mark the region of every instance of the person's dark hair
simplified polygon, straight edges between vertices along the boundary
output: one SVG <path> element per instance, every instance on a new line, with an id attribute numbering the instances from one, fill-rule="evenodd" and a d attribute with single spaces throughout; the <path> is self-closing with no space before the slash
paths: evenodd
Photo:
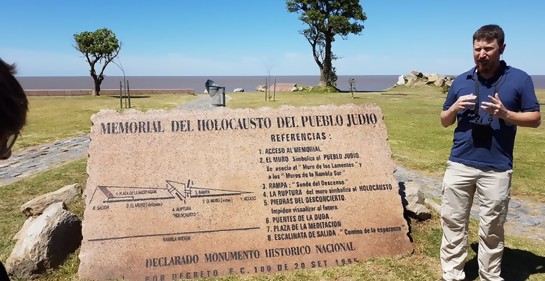
<path id="1" fill-rule="evenodd" d="M 473 38 L 473 42 L 475 42 L 475 40 L 479 40 L 484 39 L 488 41 L 489 40 L 497 39 L 499 47 L 500 46 L 504 45 L 505 35 L 503 30 L 499 25 L 491 24 L 489 25 L 485 25 L 480 28 L 474 33 Z"/>
<path id="2" fill-rule="evenodd" d="M 7 64 L 0 58 L 0 134 L 11 134 L 18 133 L 25 124 L 26 122 L 26 117 L 28 109 L 28 102 L 24 91 L 14 75 L 16 72 L 14 64 Z"/>

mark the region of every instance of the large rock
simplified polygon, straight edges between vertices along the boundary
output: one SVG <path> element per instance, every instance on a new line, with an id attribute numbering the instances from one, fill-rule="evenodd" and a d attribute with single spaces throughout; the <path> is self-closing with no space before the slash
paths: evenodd
<path id="1" fill-rule="evenodd" d="M 411 71 L 410 75 L 416 76 L 418 78 L 423 78 L 424 76 L 422 72 L 416 71 Z"/>
<path id="2" fill-rule="evenodd" d="M 256 88 L 256 91 L 261 92 L 265 92 L 267 88 L 265 85 L 260 84 L 260 86 L 259 84 Z"/>
<path id="3" fill-rule="evenodd" d="M 427 80 L 428 84 L 433 84 L 439 80 L 440 80 L 442 75 L 436 74 L 428 74 L 427 77 L 428 79 Z"/>
<path id="4" fill-rule="evenodd" d="M 410 87 L 413 86 L 414 86 L 414 84 L 418 81 L 418 77 L 413 75 L 409 75 L 411 74 L 404 76 L 405 81 L 405 85 Z"/>
<path id="5" fill-rule="evenodd" d="M 407 202 L 406 210 L 408 211 L 409 216 L 418 220 L 427 220 L 431 218 L 431 213 L 425 204 L 425 199 L 424 194 L 421 190 L 420 187 L 413 182 L 405 182 L 404 185 L 405 198 Z"/>
<path id="6" fill-rule="evenodd" d="M 61 264 L 69 254 L 73 252 L 79 247 L 82 238 L 81 227 L 81 220 L 75 215 L 66 210 L 64 203 L 59 202 L 51 205 L 45 209 L 41 215 L 28 218 L 23 227 L 16 236 L 17 241 L 11 254 L 6 263 L 6 269 L 11 276 L 23 280 L 33 279 L 50 268 L 54 268 Z"/>
<path id="7" fill-rule="evenodd" d="M 396 83 L 397 86 L 400 86 L 405 85 L 406 82 L 404 77 L 405 76 L 401 75 L 398 77 L 398 81 Z"/>
<path id="8" fill-rule="evenodd" d="M 54 203 L 61 202 L 68 204 L 81 197 L 82 191 L 82 187 L 76 183 L 77 184 L 68 185 L 56 191 L 45 194 L 35 198 L 22 205 L 20 209 L 27 217 L 40 215 L 48 206 Z"/>
<path id="9" fill-rule="evenodd" d="M 330 105 L 303 108 L 285 107 L 275 109 L 149 112 L 128 112 L 102 111 L 92 117 L 93 125 L 87 170 L 89 176 L 84 194 L 86 201 L 83 239 L 79 254 L 78 277 L 83 280 L 126 280 L 163 279 L 174 280 L 191 278 L 196 276 L 213 278 L 250 273 L 250 269 L 264 267 L 267 273 L 297 269 L 294 265 L 320 261 L 320 266 L 333 266 L 345 264 L 347 259 L 356 257 L 360 260 L 372 257 L 411 254 L 414 248 L 409 239 L 409 229 L 393 172 L 394 168 L 382 111 L 375 105 Z M 103 124 L 115 122 L 143 122 L 169 124 L 173 120 L 187 126 L 183 133 L 147 134 L 118 134 L 113 130 L 101 132 Z M 249 130 L 238 130 L 234 128 L 219 133 L 212 121 L 227 117 L 235 126 L 244 127 L 243 120 L 264 120 Z M 151 143 L 158 147 L 177 147 L 168 153 L 146 150 L 141 153 L 131 153 L 131 147 Z M 304 155 L 298 158 L 304 163 L 291 165 L 292 155 Z M 190 130 L 190 124 L 201 124 L 202 130 Z M 198 158 L 190 159 L 194 151 L 201 151 Z M 299 141 L 307 147 L 298 147 L 291 141 Z M 324 116 L 336 116 L 331 120 L 322 120 Z M 272 142 L 275 150 L 265 150 Z M 112 164 L 118 169 L 104 169 Z M 226 146 L 231 149 L 208 149 Z M 274 251 L 283 248 L 287 254 Z M 342 162 L 332 160 L 344 158 Z"/>
<path id="10" fill-rule="evenodd" d="M 446 86 L 450 86 L 455 78 L 438 74 L 425 74 L 421 72 L 417 71 L 411 71 L 410 73 L 398 77 L 398 80 L 394 86 L 400 86 L 404 85 L 410 87 L 421 87 L 426 85 L 440 87 Z"/>

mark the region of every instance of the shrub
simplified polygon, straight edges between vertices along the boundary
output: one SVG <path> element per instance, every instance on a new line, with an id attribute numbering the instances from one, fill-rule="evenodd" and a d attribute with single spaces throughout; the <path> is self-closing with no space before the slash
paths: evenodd
<path id="1" fill-rule="evenodd" d="M 317 93 L 333 93 L 338 92 L 340 91 L 336 88 L 332 86 L 315 86 L 311 88 L 310 87 L 309 91 Z"/>

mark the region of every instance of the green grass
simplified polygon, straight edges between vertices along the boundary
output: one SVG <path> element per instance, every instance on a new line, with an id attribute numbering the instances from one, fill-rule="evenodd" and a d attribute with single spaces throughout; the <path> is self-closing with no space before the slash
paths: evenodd
<path id="1" fill-rule="evenodd" d="M 228 95 L 227 105 L 232 108 L 278 107 L 282 105 L 305 106 L 328 104 L 362 104 L 373 103 L 380 106 L 384 114 L 394 159 L 399 164 L 426 174 L 441 176 L 450 149 L 453 128 L 441 128 L 439 117 L 444 96 L 437 88 L 395 88 L 387 92 L 379 93 L 356 93 L 354 100 L 349 93 L 276 93 L 276 101 L 264 101 L 264 93 L 234 93 Z M 437 280 L 440 276 L 439 249 L 441 234 L 438 216 L 434 213 L 431 220 L 424 222 L 411 221 L 411 230 L 415 252 L 411 255 L 371 259 L 347 266 L 313 270 L 294 271 L 269 275 L 241 276 L 230 276 L 219 279 L 232 281 L 245 280 L 298 280 L 337 280 Z M 64 185 L 76 183 L 86 184 L 86 159 L 82 159 L 0 188 L 0 260 L 5 261 L 15 244 L 11 239 L 26 219 L 18 209 L 22 204 L 39 195 L 56 190 Z M 118 100 L 106 97 L 83 97 L 80 103 L 88 105 L 69 105 L 79 99 L 64 101 L 52 97 L 40 98 L 31 98 L 29 125 L 23 133 L 23 137 L 34 136 L 32 141 L 22 146 L 37 144 L 89 132 L 89 116 L 101 108 L 119 108 Z M 524 196 L 531 200 L 545 202 L 540 169 L 545 166 L 543 152 L 545 137 L 544 128 L 534 129 L 519 128 L 515 151 L 515 176 L 513 182 L 513 194 Z M 506 243 L 503 271 L 508 280 L 545 280 L 545 243 L 522 238 L 508 236 Z M 78 253 L 74 253 L 57 269 L 49 272 L 38 280 L 44 281 L 63 280 L 77 280 Z M 475 249 L 470 247 L 466 272 L 469 280 L 478 280 Z M 176 97 L 166 97 L 153 106 L 175 107 L 175 103 L 188 101 L 183 98 L 180 102 Z M 83 201 L 79 200 L 67 207 L 79 217 L 83 217 Z M 477 240 L 477 224 L 471 221 L 470 230 L 470 243 L 474 246 Z M 46 126 L 50 117 L 56 124 L 52 130 L 46 130 L 40 126 Z M 55 111 L 60 111 L 55 103 L 64 103 L 63 115 Z M 540 100 L 545 100 L 545 91 L 538 91 Z M 30 126 L 34 123 L 43 123 L 40 125 Z"/>
<path id="2" fill-rule="evenodd" d="M 89 133 L 91 124 L 90 117 L 95 113 L 102 109 L 107 109 L 120 110 L 120 103 L 119 98 L 112 96 L 29 96 L 29 108 L 27 124 L 22 130 L 20 139 L 16 142 L 15 150 L 27 147 L 50 142 L 55 140 L 60 139 L 83 135 Z M 131 107 L 138 110 L 145 111 L 152 109 L 168 109 L 173 108 L 180 104 L 187 102 L 196 98 L 196 95 L 164 94 L 159 95 L 139 96 L 131 96 Z"/>
<path id="3" fill-rule="evenodd" d="M 51 170 L 0 188 L 0 224 L 0 260 L 4 261 L 8 258 L 15 243 L 12 238 L 22 226 L 26 218 L 20 210 L 20 206 L 32 199 L 40 195 L 57 190 L 65 185 L 77 183 L 84 187 L 87 179 L 86 168 L 86 159 L 81 159 Z M 79 262 L 77 258 L 77 254 L 72 254 L 69 259 L 64 262 L 60 269 L 50 273 L 47 277 L 40 280 L 68 280 L 76 275 Z M 84 204 L 83 199 L 79 199 L 67 206 L 69 210 L 80 218 L 83 218 Z"/>

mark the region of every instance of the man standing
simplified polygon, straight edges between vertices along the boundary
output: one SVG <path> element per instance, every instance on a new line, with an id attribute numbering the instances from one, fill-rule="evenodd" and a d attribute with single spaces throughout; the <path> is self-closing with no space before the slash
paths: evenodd
<path id="1" fill-rule="evenodd" d="M 8 159 L 11 155 L 11 150 L 19 134 L 19 132 L 25 124 L 26 120 L 26 116 L 28 109 L 28 102 L 24 91 L 16 79 L 13 75 L 15 72 L 15 66 L 6 64 L 1 58 L 0 60 L 0 159 L 3 160 Z M 9 280 L 8 276 L 2 263 L 0 263 L 0 281 Z"/>
<path id="2" fill-rule="evenodd" d="M 537 128 L 541 122 L 540 109 L 531 77 L 523 71 L 507 65 L 500 57 L 505 50 L 504 31 L 497 25 L 484 25 L 473 34 L 473 54 L 475 67 L 457 77 L 450 88 L 440 116 L 442 126 L 447 127 L 457 122 L 457 126 L 454 132 L 453 145 L 443 180 L 442 192 L 441 221 L 443 233 L 440 254 L 443 273 L 442 280 L 461 280 L 465 278 L 464 268 L 468 244 L 468 225 L 471 208 L 475 193 L 479 209 L 479 240 L 478 255 L 479 275 L 482 280 L 504 280 L 500 276 L 504 242 L 504 224 L 509 204 L 513 161 L 513 150 L 517 126 Z"/>

